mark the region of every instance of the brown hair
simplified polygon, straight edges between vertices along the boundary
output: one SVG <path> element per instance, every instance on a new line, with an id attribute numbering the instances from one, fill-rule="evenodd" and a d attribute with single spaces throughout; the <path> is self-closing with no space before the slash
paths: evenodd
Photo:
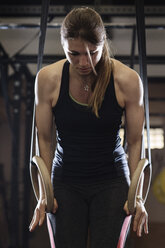
<path id="1" fill-rule="evenodd" d="M 83 40 L 91 43 L 97 45 L 104 43 L 103 47 L 102 56 L 100 60 L 96 66 L 96 70 L 97 74 L 96 79 L 92 87 L 92 94 L 89 102 L 89 106 L 98 118 L 99 116 L 98 111 L 101 106 L 104 96 L 107 87 L 110 79 L 111 71 L 111 64 L 108 45 L 106 37 L 106 33 L 103 22 L 100 15 L 94 10 L 90 8 L 86 7 L 77 8 L 72 10 L 65 18 L 62 24 L 61 29 L 61 40 L 62 44 L 65 39 L 74 38 L 80 38 Z"/>

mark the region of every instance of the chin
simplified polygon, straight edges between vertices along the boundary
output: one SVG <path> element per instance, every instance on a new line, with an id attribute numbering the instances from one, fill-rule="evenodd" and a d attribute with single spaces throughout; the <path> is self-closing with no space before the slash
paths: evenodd
<path id="1" fill-rule="evenodd" d="M 92 69 L 88 68 L 89 69 L 77 69 L 78 73 L 82 75 L 88 75 L 92 73 Z"/>

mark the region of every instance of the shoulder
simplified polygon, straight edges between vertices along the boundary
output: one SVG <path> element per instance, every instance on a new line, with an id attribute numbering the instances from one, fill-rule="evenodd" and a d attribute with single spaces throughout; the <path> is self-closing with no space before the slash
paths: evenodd
<path id="1" fill-rule="evenodd" d="M 52 100 L 51 98 L 53 97 L 54 92 L 60 88 L 61 79 L 63 66 L 66 60 L 67 59 L 64 59 L 57 62 L 46 66 L 41 69 L 38 73 L 36 77 L 35 84 L 35 91 L 36 97 L 38 96 L 42 98 L 46 98 Z"/>
<path id="2" fill-rule="evenodd" d="M 129 86 L 134 87 L 138 85 L 141 81 L 139 76 L 137 72 L 134 70 L 130 68 L 126 65 L 117 60 L 113 59 L 112 58 L 113 67 L 114 79 L 122 86 L 128 87 Z"/>
<path id="3" fill-rule="evenodd" d="M 119 61 L 114 59 L 112 59 L 113 66 L 113 70 L 114 80 L 121 93 L 122 93 L 125 100 L 125 101 L 138 100 L 142 101 L 143 95 L 143 86 L 140 77 L 136 71 L 130 68 Z"/>
<path id="4" fill-rule="evenodd" d="M 64 59 L 52 64 L 46 66 L 41 69 L 38 73 L 36 77 L 36 81 L 37 81 L 39 87 L 50 88 L 59 86 L 58 85 L 59 81 L 61 78 L 63 66 L 66 60 Z"/>

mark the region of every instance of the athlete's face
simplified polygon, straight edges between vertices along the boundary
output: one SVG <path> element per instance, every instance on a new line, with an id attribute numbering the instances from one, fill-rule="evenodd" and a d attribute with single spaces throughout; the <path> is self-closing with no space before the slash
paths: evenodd
<path id="1" fill-rule="evenodd" d="M 74 39 L 72 39 L 64 40 L 63 45 L 64 51 L 66 55 L 66 57 L 70 63 L 79 75 L 87 75 L 91 73 L 99 61 L 102 55 L 103 45 L 103 44 L 98 46 L 94 45 L 93 44 L 82 40 L 78 38 Z"/>

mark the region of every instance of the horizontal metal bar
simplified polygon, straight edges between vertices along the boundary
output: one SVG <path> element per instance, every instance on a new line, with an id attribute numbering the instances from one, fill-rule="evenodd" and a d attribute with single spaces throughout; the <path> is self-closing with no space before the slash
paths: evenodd
<path id="1" fill-rule="evenodd" d="M 155 76 L 151 76 L 153 77 L 148 77 L 148 80 L 150 84 L 159 84 L 157 83 L 161 84 L 164 84 L 165 82 L 165 77 L 161 76 L 162 77 Z"/>
<path id="2" fill-rule="evenodd" d="M 31 24 L 26 24 L 6 23 L 0 23 L 0 29 L 4 30 L 9 29 L 36 29 L 40 28 L 40 26 L 39 24 L 35 24 L 29 23 Z M 121 23 L 104 23 L 106 29 L 112 28 L 113 29 L 133 29 L 135 26 L 135 24 Z M 164 30 L 165 28 L 165 24 L 148 24 L 150 25 L 145 25 L 145 28 L 148 29 L 159 29 Z M 50 24 L 47 24 L 47 28 L 53 29 L 58 28 L 58 30 L 61 26 L 61 23 L 54 23 Z"/>
<path id="3" fill-rule="evenodd" d="M 0 15 L 3 16 L 24 16 L 39 16 L 41 12 L 41 6 L 39 5 L 1 5 L 0 8 Z M 119 16 L 130 16 L 135 15 L 135 9 L 134 5 L 96 5 L 98 6 L 92 5 L 85 5 L 94 8 L 102 15 Z M 80 7 L 80 5 L 71 5 L 67 4 L 69 5 L 50 5 L 49 12 L 50 15 L 61 16 L 63 16 L 67 14 L 71 9 L 76 7 Z M 146 6 L 144 7 L 145 11 L 145 15 L 150 16 L 164 16 L 165 14 L 165 5 L 152 5 L 150 6 Z"/>
<path id="4" fill-rule="evenodd" d="M 158 65 L 165 64 L 165 54 L 163 55 L 147 55 L 146 60 L 147 65 Z M 131 56 L 129 55 L 115 55 L 115 58 L 121 61 L 126 64 L 129 64 L 131 59 Z M 134 57 L 133 64 L 139 64 L 139 58 L 136 54 Z"/>
<path id="5" fill-rule="evenodd" d="M 158 101 L 156 102 L 161 101 L 165 101 L 165 97 L 149 97 L 149 101 Z M 165 84 L 165 80 L 164 78 L 164 82 Z"/>
<path id="6" fill-rule="evenodd" d="M 109 28 L 124 29 L 131 29 L 135 27 L 136 25 L 137 24 L 122 23 L 104 23 L 105 27 L 105 28 Z M 146 24 L 145 27 L 145 29 L 165 29 L 165 24 Z"/>
<path id="7" fill-rule="evenodd" d="M 22 55 L 18 55 L 13 58 L 8 58 L 4 56 L 0 57 L 0 63 L 32 63 L 32 64 L 37 62 L 37 55 L 33 55 L 26 54 Z M 165 55 L 156 55 L 158 56 L 152 55 L 148 55 L 147 58 L 147 64 L 150 65 L 164 65 L 165 63 Z M 43 63 L 52 63 L 64 58 L 66 56 L 62 55 L 55 55 L 57 54 L 51 55 L 47 55 L 45 54 L 43 58 Z M 123 62 L 124 63 L 129 65 L 131 60 L 131 56 L 129 55 L 115 55 L 115 58 L 118 60 Z M 139 64 L 139 58 L 140 57 L 136 56 L 134 58 L 133 64 Z"/>
<path id="8" fill-rule="evenodd" d="M 9 23 L 10 24 L 1 23 L 0 25 L 0 29 L 38 29 L 40 28 L 40 24 L 23 24 Z M 48 23 L 47 28 L 60 28 L 61 26 L 61 24 L 59 23 L 55 23 L 53 24 L 49 24 Z"/>
<path id="9" fill-rule="evenodd" d="M 150 113 L 150 115 L 149 113 L 150 117 L 165 117 L 165 113 Z"/>

